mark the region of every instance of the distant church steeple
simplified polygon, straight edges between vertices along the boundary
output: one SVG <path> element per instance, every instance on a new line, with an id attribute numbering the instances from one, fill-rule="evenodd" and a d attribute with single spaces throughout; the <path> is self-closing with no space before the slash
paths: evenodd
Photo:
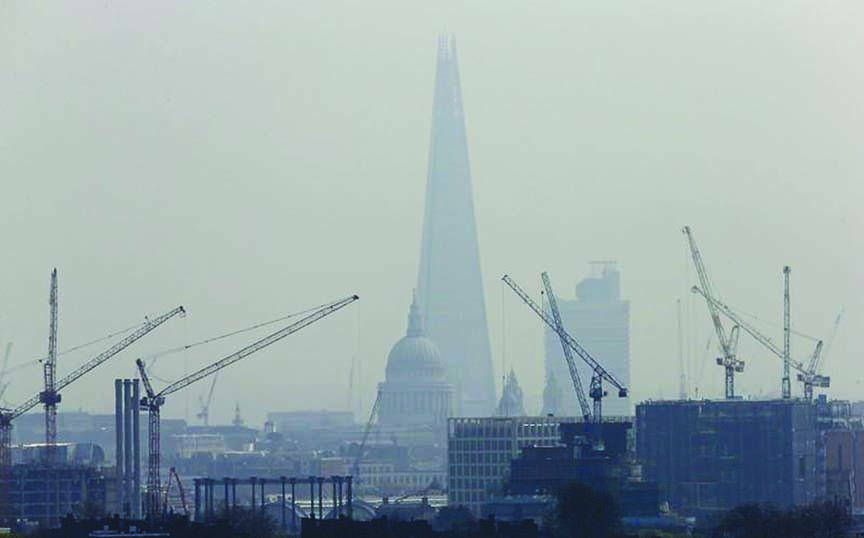
<path id="1" fill-rule="evenodd" d="M 523 392 L 516 378 L 515 371 L 511 368 L 510 372 L 505 380 L 501 397 L 496 412 L 497 416 L 506 417 L 521 416 L 525 416 L 523 396 Z"/>
<path id="2" fill-rule="evenodd" d="M 244 426 L 245 422 L 241 416 L 239 401 L 235 405 L 235 414 L 232 423 L 235 426 Z"/>

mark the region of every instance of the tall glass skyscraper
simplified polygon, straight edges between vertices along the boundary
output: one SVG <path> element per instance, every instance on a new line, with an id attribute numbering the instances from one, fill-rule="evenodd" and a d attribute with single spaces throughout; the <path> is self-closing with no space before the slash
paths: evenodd
<path id="1" fill-rule="evenodd" d="M 489 416 L 494 412 L 496 400 L 473 203 L 471 177 L 456 51 L 452 38 L 443 37 L 439 40 L 431 136 L 428 163 L 425 213 L 417 289 L 418 299 L 427 327 L 428 336 L 437 344 L 447 368 L 448 380 L 456 387 L 456 413 L 460 416 Z"/>
<path id="2" fill-rule="evenodd" d="M 596 262 L 591 265 L 600 273 L 583 280 L 576 285 L 576 300 L 569 300 L 562 296 L 556 297 L 566 331 L 572 336 L 605 368 L 630 389 L 629 302 L 620 298 L 620 276 L 615 262 Z M 547 389 L 543 412 L 559 415 L 582 415 L 576 397 L 557 334 L 547 327 L 545 331 L 545 348 Z M 610 394 L 603 400 L 603 416 L 632 416 L 633 412 L 628 398 L 619 398 L 614 387 L 604 386 Z M 585 390 L 589 388 L 592 371 L 576 356 L 577 368 Z M 554 386 L 550 387 L 550 379 L 554 379 Z"/>

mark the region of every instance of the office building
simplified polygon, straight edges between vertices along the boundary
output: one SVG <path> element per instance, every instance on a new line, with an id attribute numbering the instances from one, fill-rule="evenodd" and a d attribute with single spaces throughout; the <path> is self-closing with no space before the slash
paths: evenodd
<path id="1" fill-rule="evenodd" d="M 461 416 L 485 416 L 493 414 L 496 403 L 495 387 L 487 323 L 471 182 L 471 176 L 456 50 L 452 38 L 446 37 L 439 41 L 431 136 L 427 176 L 425 211 L 417 288 L 420 309 L 425 320 L 429 338 L 436 343 L 446 366 L 448 380 L 456 389 L 456 412 Z"/>
<path id="2" fill-rule="evenodd" d="M 630 308 L 629 301 L 621 300 L 620 275 L 615 262 L 593 262 L 592 267 L 596 274 L 579 282 L 576 287 L 576 296 L 574 300 L 567 299 L 562 293 L 558 295 L 557 302 L 566 331 L 578 341 L 593 357 L 626 386 L 630 388 L 630 351 L 629 338 Z M 545 335 L 545 347 L 547 387 L 544 393 L 544 412 L 555 414 L 580 414 L 578 402 L 574 393 L 558 335 L 546 326 Z M 603 415 L 608 416 L 629 417 L 633 412 L 628 398 L 619 398 L 614 394 L 603 401 Z M 593 371 L 576 356 L 578 372 L 587 391 Z M 557 386 L 548 386 L 551 380 L 555 381 Z"/>
<path id="3" fill-rule="evenodd" d="M 560 439 L 560 423 L 576 421 L 571 418 L 545 417 L 511 417 L 451 418 L 448 422 L 448 500 L 450 506 L 466 506 L 477 515 L 481 515 L 483 503 L 504 495 L 505 483 L 509 474 L 511 460 L 519 456 L 523 447 L 538 446 L 556 446 Z"/>

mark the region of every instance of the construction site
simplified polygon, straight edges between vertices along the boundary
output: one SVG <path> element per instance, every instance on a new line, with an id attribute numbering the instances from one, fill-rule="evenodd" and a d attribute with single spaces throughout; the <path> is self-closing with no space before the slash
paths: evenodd
<path id="1" fill-rule="evenodd" d="M 361 3 L 276 2 L 254 10 L 242 5 L 142 7 L 123 2 L 86 8 L 3 6 L 3 98 L 11 123 L 0 143 L 0 176 L 10 179 L 2 219 L 15 260 L 3 269 L 3 331 L 33 360 L 10 363 L 10 342 L 0 362 L 0 534 L 82 537 L 467 536 L 610 536 L 573 528 L 610 516 L 610 527 L 632 536 L 701 534 L 742 506 L 759 504 L 786 511 L 832 502 L 864 524 L 864 404 L 829 397 L 860 394 L 854 343 L 831 349 L 848 306 L 854 327 L 861 319 L 858 249 L 850 248 L 860 205 L 843 191 L 860 192 L 859 118 L 850 112 L 859 50 L 850 45 L 841 63 L 846 17 L 735 8 L 639 12 L 631 6 L 445 5 L 375 9 Z M 454 35 L 435 32 L 452 26 L 467 38 L 461 64 Z M 187 307 L 202 314 L 194 338 L 186 333 Z M 478 98 L 477 123 L 467 128 L 470 100 Z"/>
<path id="2" fill-rule="evenodd" d="M 790 351 L 790 339 L 794 332 L 791 321 L 790 292 L 790 266 L 783 267 L 783 342 L 779 346 L 737 311 L 718 298 L 691 229 L 685 226 L 684 231 L 699 281 L 691 290 L 704 300 L 721 352 L 715 363 L 723 369 L 724 399 L 688 399 L 684 392 L 683 365 L 679 400 L 646 401 L 636 406 L 637 453 L 645 478 L 658 484 L 663 498 L 673 510 L 708 518 L 718 517 L 734 507 L 749 503 L 766 503 L 777 506 L 803 506 L 829 499 L 842 499 L 855 513 L 864 508 L 856 498 L 850 480 L 859 459 L 849 451 L 844 462 L 831 457 L 838 435 L 861 430 L 861 422 L 852 418 L 848 402 L 829 401 L 825 394 L 814 397 L 814 389 L 828 389 L 831 377 L 822 373 L 821 364 L 833 338 L 833 332 L 826 344 L 819 339 L 806 361 L 794 360 Z M 778 359 L 780 399 L 750 398 L 736 392 L 735 377 L 745 372 L 745 361 L 737 354 L 740 333 L 745 333 L 760 345 L 763 352 Z M 828 487 L 829 477 L 838 473 L 830 467 L 841 467 L 846 463 L 846 487 Z M 792 396 L 793 381 L 801 384 L 800 396 Z M 835 333 L 841 320 L 839 315 L 832 329 Z"/>
<path id="3" fill-rule="evenodd" d="M 113 380 L 114 412 L 112 416 L 61 415 L 68 434 L 58 444 L 58 411 L 62 391 L 172 319 L 186 315 L 182 306 L 148 319 L 64 377 L 57 376 L 58 271 L 50 273 L 48 352 L 41 365 L 43 389 L 17 406 L 0 410 L 0 507 L 4 524 L 19 531 L 72 527 L 114 513 L 122 529 L 141 528 L 184 535 L 180 520 L 214 530 L 239 518 L 242 510 L 275 522 L 280 533 L 295 536 L 308 520 L 371 520 L 381 516 L 430 519 L 445 505 L 465 507 L 476 515 L 517 523 L 528 514 L 540 522 L 549 499 L 538 501 L 536 492 L 548 492 L 572 479 L 615 494 L 632 518 L 669 517 L 712 521 L 738 505 L 765 502 L 775 506 L 804 506 L 827 499 L 842 499 L 853 513 L 864 512 L 864 498 L 859 487 L 864 421 L 849 402 L 831 400 L 815 391 L 830 388 L 831 378 L 820 367 L 835 335 L 817 342 L 804 362 L 791 357 L 791 268 L 783 267 L 783 343 L 778 345 L 717 295 L 690 227 L 683 229 L 699 283 L 691 288 L 703 301 L 721 353 L 715 362 L 723 370 L 723 399 L 689 399 L 683 390 L 679 400 L 648 400 L 637 405 L 635 417 L 605 416 L 603 402 L 608 396 L 627 398 L 631 390 L 567 331 L 548 272 L 541 273 L 542 297 L 539 303 L 507 274 L 501 280 L 558 339 L 580 416 L 455 418 L 454 391 L 435 343 L 429 338 L 415 297 L 410 307 L 406 335 L 395 344 L 388 358 L 386 377 L 361 431 L 351 414 L 271 413 L 262 433 L 245 426 L 238 403 L 232 426 L 210 425 L 209 408 L 220 371 L 358 301 L 357 295 L 183 346 L 183 350 L 279 322 L 283 327 L 159 388 L 144 358 L 136 359 L 137 378 Z M 777 360 L 780 399 L 751 399 L 736 391 L 736 378 L 746 371 L 737 347 L 740 335 L 747 335 Z M 205 379 L 211 382 L 200 399 L 199 427 L 162 419 L 161 412 L 169 397 Z M 12 443 L 13 426 L 20 422 L 26 442 Z M 586 390 L 577 365 L 586 365 L 592 375 Z M 793 396 L 793 384 L 800 384 L 800 395 Z M 78 436 L 78 430 L 103 433 Z M 41 405 L 43 413 L 27 414 Z"/>
<path id="4" fill-rule="evenodd" d="M 179 505 L 191 518 L 182 479 L 173 467 L 169 471 L 167 484 L 162 483 L 160 412 L 168 396 L 216 374 L 221 370 L 332 314 L 358 300 L 354 295 L 252 327 L 256 328 L 291 319 L 289 324 L 158 390 L 152 385 L 144 359 L 137 359 L 138 379 L 115 379 L 113 388 L 115 397 L 113 466 L 106 466 L 102 447 L 78 443 L 58 443 L 57 410 L 62 400 L 61 391 L 173 318 L 186 314 L 182 305 L 156 317 L 148 318 L 108 348 L 62 378 L 57 377 L 58 276 L 56 268 L 50 277 L 48 354 L 42 361 L 43 389 L 18 406 L 0 410 L 0 518 L 7 527 L 22 531 L 57 527 L 63 518 L 73 514 L 81 518 L 88 518 L 111 512 L 131 521 L 146 521 L 152 527 L 174 510 L 174 503 L 169 507 L 169 491 L 179 492 Z M 19 418 L 40 405 L 44 408 L 44 443 L 25 445 L 12 443 L 13 426 Z M 147 413 L 146 427 L 139 421 L 142 413 Z M 244 328 L 228 334 L 232 336 L 252 329 Z M 228 335 L 221 335 L 199 343 L 205 343 Z M 7 367 L 9 346 L 2 369 Z M 195 488 L 195 499 L 197 507 L 199 489 Z M 202 414 L 206 417 L 207 405 L 203 405 Z M 207 399 L 212 398 L 214 382 Z M 141 468 L 142 461 L 146 462 L 144 474 Z M 146 442 L 146 457 L 142 447 Z"/>
<path id="5" fill-rule="evenodd" d="M 353 416 L 275 413 L 262 434 L 245 426 L 238 405 L 232 426 L 210 426 L 208 410 L 220 371 L 355 302 L 354 295 L 272 321 L 288 325 L 160 388 L 155 385 L 146 360 L 136 359 L 137 379 L 114 379 L 114 416 L 92 419 L 88 428 L 107 432 L 100 440 L 114 443 L 108 459 L 97 444 L 57 441 L 61 391 L 173 318 L 185 315 L 183 306 L 149 319 L 63 378 L 57 375 L 58 278 L 56 269 L 50 277 L 48 353 L 42 364 L 42 390 L 16 407 L 1 410 L 0 463 L 3 467 L 0 505 L 6 525 L 22 530 L 71 525 L 70 513 L 79 519 L 110 513 L 143 527 L 159 528 L 177 516 L 211 527 L 245 509 L 277 521 L 283 534 L 297 534 L 304 519 L 373 519 L 388 512 L 432 517 L 442 505 L 464 506 L 478 515 L 524 514 L 534 502 L 529 492 L 547 489 L 570 474 L 616 492 L 642 517 L 659 511 L 659 503 L 672 513 L 709 519 L 747 502 L 799 507 L 827 498 L 844 498 L 852 510 L 864 509 L 857 484 L 858 442 L 864 423 L 847 404 L 814 392 L 830 387 L 830 377 L 821 372 L 822 359 L 831 342 L 818 341 L 806 362 L 791 358 L 790 267 L 783 267 L 784 339 L 780 346 L 717 297 L 690 227 L 683 228 L 699 282 L 691 290 L 703 299 L 721 352 L 715 363 L 723 369 L 724 398 L 646 401 L 636 406 L 635 418 L 603 415 L 603 400 L 610 395 L 627 398 L 630 390 L 566 330 L 549 274 L 541 273 L 542 301 L 536 301 L 507 274 L 501 280 L 543 324 L 557 334 L 579 411 L 579 417 L 453 418 L 452 389 L 434 343 L 429 340 L 415 298 L 408 315 L 408 330 L 388 356 L 387 381 L 382 383 L 365 426 L 358 433 Z M 737 350 L 739 335 L 747 334 L 779 361 L 780 399 L 749 399 L 736 392 L 735 378 L 746 370 Z M 169 397 L 206 378 L 211 382 L 200 401 L 198 430 L 160 417 Z M 40 427 L 45 442 L 12 444 L 12 428 L 20 420 L 31 437 Z M 431 428 L 425 433 L 402 424 L 406 416 Z M 576 363 L 587 365 L 592 375 L 586 389 Z M 288 433 L 295 443 L 314 430 L 307 447 L 286 445 Z M 68 417 L 69 439 L 75 439 L 75 422 L 87 422 L 87 418 Z M 369 442 L 372 431 L 389 436 L 395 443 Z M 44 413 L 39 423 L 23 415 L 41 405 Z M 168 465 L 163 465 L 163 431 L 170 447 Z M 498 493 L 509 477 L 510 496 L 505 503 Z M 793 372 L 802 394 L 792 397 Z M 184 348 L 224 338 L 220 334 Z M 223 452 L 222 460 L 202 456 Z"/>

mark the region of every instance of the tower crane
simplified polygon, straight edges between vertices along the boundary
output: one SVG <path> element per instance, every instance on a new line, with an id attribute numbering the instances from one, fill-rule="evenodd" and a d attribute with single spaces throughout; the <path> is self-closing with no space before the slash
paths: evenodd
<path id="1" fill-rule="evenodd" d="M 141 399 L 140 405 L 148 410 L 148 473 L 145 500 L 145 513 L 151 518 L 156 518 L 159 508 L 161 455 L 160 450 L 160 412 L 167 396 L 191 385 L 272 344 L 337 311 L 359 299 L 358 295 L 352 295 L 321 307 L 297 321 L 205 367 L 170 384 L 157 393 L 154 389 L 147 373 L 144 361 L 139 358 L 136 363 L 146 395 Z"/>
<path id="2" fill-rule="evenodd" d="M 772 353 L 785 361 L 784 350 L 750 324 L 745 321 L 733 310 L 729 306 L 717 299 L 706 294 L 704 290 L 694 285 L 692 291 L 701 295 L 710 303 L 714 305 L 723 315 L 734 322 Z M 789 358 L 789 367 L 799 373 L 797 380 L 803 382 L 805 399 L 811 400 L 813 396 L 813 387 L 826 388 L 830 386 L 830 377 L 818 374 L 817 370 L 823 346 L 821 339 L 817 343 L 810 360 L 813 369 L 807 368 L 799 361 Z"/>
<path id="3" fill-rule="evenodd" d="M 607 395 L 602 386 L 604 380 L 617 388 L 619 398 L 627 397 L 628 389 L 613 375 L 609 372 L 584 349 L 578 342 L 563 329 L 558 326 L 552 316 L 548 315 L 533 299 L 506 274 L 501 278 L 523 301 L 529 307 L 563 340 L 567 343 L 568 347 L 573 351 L 591 368 L 593 372 L 589 394 L 594 402 L 593 421 L 602 423 L 602 398 Z"/>
<path id="4" fill-rule="evenodd" d="M 830 385 L 830 377 L 824 376 L 818 374 L 826 357 L 830 352 L 832 346 L 838 329 L 844 314 L 844 309 L 841 309 L 835 319 L 831 332 L 823 349 L 818 342 L 816 349 L 811 356 L 808 365 L 808 375 L 798 373 L 798 380 L 805 382 L 805 390 L 807 387 L 808 380 L 810 384 L 810 394 L 809 398 L 812 398 L 812 386 L 827 387 Z M 806 379 L 809 374 L 810 379 Z"/>
<path id="5" fill-rule="evenodd" d="M 44 389 L 39 395 L 39 402 L 44 403 L 45 415 L 46 463 L 49 468 L 55 464 L 56 456 L 56 406 L 60 401 L 60 395 L 56 386 L 57 333 L 58 323 L 58 289 L 57 272 L 56 267 L 51 274 L 51 278 L 49 302 L 50 308 L 49 331 L 49 343 L 47 359 L 43 363 L 43 371 Z"/>
<path id="6" fill-rule="evenodd" d="M 369 418 L 366 424 L 358 451 L 352 466 L 352 473 L 357 484 L 359 485 L 360 481 L 360 467 L 368 438 L 379 410 L 381 398 L 381 394 L 380 390 L 377 394 L 371 410 Z"/>
<path id="7" fill-rule="evenodd" d="M 725 371 L 725 398 L 730 399 L 735 398 L 734 385 L 734 374 L 744 372 L 745 362 L 736 357 L 738 331 L 734 327 L 728 336 L 721 320 L 718 311 L 711 301 L 706 302 L 723 355 L 716 359 L 717 364 L 723 366 Z M 691 254 L 702 288 L 711 297 L 715 297 L 702 257 L 689 226 L 684 226 L 683 232 L 687 237 Z"/>
<path id="8" fill-rule="evenodd" d="M 55 391 L 61 390 L 94 369 L 170 319 L 179 314 L 185 314 L 185 309 L 181 306 L 155 318 L 149 319 L 138 329 L 66 376 L 54 385 Z M 11 469 L 11 432 L 13 420 L 32 409 L 43 401 L 41 392 L 16 407 L 11 409 L 0 409 L 0 466 L 5 469 Z"/>
<path id="9" fill-rule="evenodd" d="M 213 377 L 206 399 L 199 396 L 200 411 L 196 414 L 196 418 L 201 419 L 204 426 L 209 426 L 209 410 L 218 377 L 218 371 Z"/>
<path id="10" fill-rule="evenodd" d="M 827 388 L 830 387 L 830 376 L 822 375 L 818 373 L 823 355 L 823 342 L 819 340 L 813 352 L 810 357 L 806 373 L 797 373 L 797 380 L 802 382 L 804 387 L 804 398 L 811 401 L 813 397 L 813 387 Z"/>
<path id="11" fill-rule="evenodd" d="M 172 466 L 169 470 L 168 477 L 168 481 L 165 492 L 163 504 L 163 516 L 167 516 L 169 512 L 169 494 L 171 489 L 172 481 L 176 483 L 180 500 L 180 505 L 183 509 L 184 515 L 189 516 L 189 510 L 186 498 L 185 489 L 179 475 L 176 470 L 176 467 Z"/>
<path id="12" fill-rule="evenodd" d="M 558 333 L 562 347 L 563 353 L 582 413 L 583 418 L 586 422 L 590 422 L 592 418 L 591 410 L 588 404 L 572 352 L 565 339 Z M 564 331 L 564 327 L 557 304 L 557 300 L 552 287 L 550 279 L 547 272 L 542 272 L 541 277 L 551 313 L 552 313 L 556 328 L 562 332 Z"/>
<path id="13" fill-rule="evenodd" d="M 791 329 L 790 312 L 790 274 L 791 270 L 789 266 L 784 266 L 783 272 L 784 276 L 784 324 L 783 367 L 783 375 L 781 383 L 781 394 L 783 399 L 791 399 L 790 364 L 790 333 Z"/>

